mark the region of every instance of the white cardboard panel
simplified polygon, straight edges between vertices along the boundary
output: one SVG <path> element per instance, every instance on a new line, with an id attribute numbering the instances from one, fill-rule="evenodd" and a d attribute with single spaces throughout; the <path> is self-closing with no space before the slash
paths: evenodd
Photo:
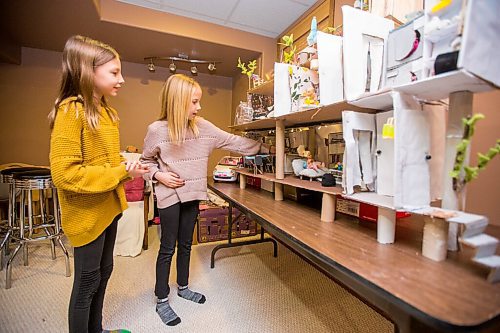
<path id="1" fill-rule="evenodd" d="M 499 17 L 500 9 L 500 1 L 496 0 L 469 0 L 467 6 L 463 37 L 462 42 L 462 47 L 459 53 L 458 66 L 500 87 L 500 49 L 499 45 L 500 41 L 500 21 Z"/>
<path id="2" fill-rule="evenodd" d="M 428 119 L 425 112 L 422 112 L 421 106 L 412 96 L 397 92 L 393 92 L 394 104 L 395 132 L 394 144 L 395 142 L 394 191 L 394 204 L 396 208 L 411 209 L 430 206 L 430 176 L 428 160 L 426 160 L 426 155 L 430 154 L 430 139 Z"/>
<path id="3" fill-rule="evenodd" d="M 367 76 L 367 54 L 369 49 L 371 52 L 371 66 L 372 70 L 370 84 L 370 92 L 374 92 L 379 89 L 382 79 L 382 73 L 384 72 L 383 45 L 378 46 L 374 45 L 370 49 L 368 40 L 371 38 L 380 38 L 384 43 L 387 38 L 389 31 L 394 28 L 394 23 L 390 20 L 378 16 L 349 6 L 342 6 L 343 18 L 343 31 L 344 41 L 343 45 L 344 73 L 344 87 L 346 99 L 351 100 L 355 99 L 365 91 Z"/>
<path id="4" fill-rule="evenodd" d="M 320 102 L 324 105 L 335 103 L 344 100 L 343 87 L 342 49 L 342 37 L 332 35 L 321 32 L 318 32 L 317 37 L 318 56 L 319 66 L 319 78 Z"/>
<path id="5" fill-rule="evenodd" d="M 280 63 L 275 63 L 274 70 L 274 107 L 275 117 L 277 117 L 291 113 L 291 107 L 290 86 L 289 79 L 288 64 Z"/>

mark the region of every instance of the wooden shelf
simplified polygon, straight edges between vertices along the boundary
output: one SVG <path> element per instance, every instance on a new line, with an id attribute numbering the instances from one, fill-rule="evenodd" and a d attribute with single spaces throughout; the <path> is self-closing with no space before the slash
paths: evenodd
<path id="1" fill-rule="evenodd" d="M 283 120 L 286 127 L 290 126 L 294 126 L 302 124 L 319 123 L 325 122 L 340 121 L 342 120 L 342 111 L 353 111 L 367 113 L 376 113 L 377 110 L 368 108 L 364 108 L 353 105 L 345 101 L 340 102 L 319 107 L 302 111 L 292 113 L 277 117 L 275 119 Z"/>
<path id="2" fill-rule="evenodd" d="M 276 123 L 275 118 L 266 118 L 264 119 L 254 120 L 254 121 L 242 124 L 237 125 L 229 126 L 230 129 L 233 129 L 239 131 L 259 130 L 270 129 L 274 129 L 276 125 Z"/>
<path id="3" fill-rule="evenodd" d="M 271 173 L 257 174 L 257 175 L 251 172 L 246 169 L 236 169 L 236 172 L 248 176 L 258 178 L 277 183 L 281 184 L 318 192 L 339 195 L 342 193 L 342 189 L 339 187 L 323 187 L 319 181 L 302 180 L 294 175 L 285 175 L 285 179 L 276 179 L 275 174 Z"/>
<path id="4" fill-rule="evenodd" d="M 449 72 L 426 78 L 422 80 L 414 82 L 401 86 L 393 87 L 393 90 L 403 92 L 424 100 L 433 101 L 449 98 L 450 93 L 462 91 L 479 92 L 489 91 L 495 88 L 484 80 L 478 78 L 465 70 L 457 70 L 455 71 Z"/>
<path id="5" fill-rule="evenodd" d="M 259 86 L 248 90 L 248 93 L 255 94 L 259 94 L 263 95 L 274 96 L 274 80 L 270 80 L 265 82 Z"/>

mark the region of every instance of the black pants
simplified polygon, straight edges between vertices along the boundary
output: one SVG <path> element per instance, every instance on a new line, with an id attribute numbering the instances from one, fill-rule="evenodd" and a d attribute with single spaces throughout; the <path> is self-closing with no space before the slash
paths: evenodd
<path id="1" fill-rule="evenodd" d="M 159 210 L 160 214 L 161 232 L 161 242 L 156 265 L 156 276 L 155 295 L 160 299 L 166 298 L 171 290 L 168 285 L 172 258 L 175 252 L 175 246 L 177 240 L 177 284 L 181 286 L 188 286 L 190 257 L 193 233 L 195 224 L 199 210 L 199 201 L 189 201 L 191 202 L 178 203 L 166 208 Z"/>
<path id="2" fill-rule="evenodd" d="M 120 213 L 113 221 L 109 227 L 94 241 L 83 246 L 74 248 L 74 282 L 69 307 L 69 333 L 87 333 L 102 332 L 102 312 L 105 290 L 113 269 L 113 251 L 116 237 L 117 227 L 117 222 L 122 215 Z"/>

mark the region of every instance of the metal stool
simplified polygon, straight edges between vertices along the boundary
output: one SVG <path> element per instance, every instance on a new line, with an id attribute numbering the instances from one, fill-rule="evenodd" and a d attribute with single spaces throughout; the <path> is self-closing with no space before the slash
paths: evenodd
<path id="1" fill-rule="evenodd" d="M 15 173 L 28 171 L 41 170 L 48 170 L 40 167 L 14 167 L 9 169 L 0 170 L 0 183 L 8 184 L 9 188 L 8 209 L 7 217 L 7 221 L 2 221 L 0 228 L 3 235 L 0 244 L 0 269 L 3 269 L 4 263 L 4 256 L 9 254 L 9 246 L 11 237 L 14 231 L 18 231 L 20 229 L 16 223 L 17 220 L 15 214 L 13 217 L 14 209 L 16 204 L 16 200 L 17 194 L 13 187 L 13 174 Z"/>
<path id="2" fill-rule="evenodd" d="M 28 243 L 44 240 L 51 240 L 51 245 L 52 259 L 56 259 L 55 248 L 56 240 L 65 255 L 66 269 L 66 276 L 70 277 L 70 266 L 68 253 L 61 239 L 62 232 L 61 227 L 59 206 L 58 202 L 57 191 L 51 180 L 50 169 L 38 170 L 12 173 L 14 200 L 16 191 L 20 190 L 20 205 L 19 214 L 18 233 L 13 232 L 11 237 L 19 243 L 10 256 L 6 268 L 6 290 L 11 287 L 12 262 L 19 251 L 23 247 L 24 266 L 28 266 Z M 40 214 L 35 215 L 33 211 L 33 191 L 38 191 L 39 195 L 40 209 Z M 51 192 L 53 203 L 53 214 L 50 215 L 49 208 L 46 200 L 47 196 L 47 192 Z M 13 227 L 16 225 L 16 206 L 14 201 L 12 216 Z M 44 230 L 45 235 L 36 234 L 36 231 Z M 26 217 L 26 207 L 28 213 Z"/>

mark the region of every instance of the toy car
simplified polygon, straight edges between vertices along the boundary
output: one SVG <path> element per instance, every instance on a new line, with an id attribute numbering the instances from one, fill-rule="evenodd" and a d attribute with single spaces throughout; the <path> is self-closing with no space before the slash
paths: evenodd
<path id="1" fill-rule="evenodd" d="M 214 181 L 218 181 L 233 182 L 238 180 L 238 173 L 234 170 L 242 165 L 242 158 L 240 157 L 224 156 L 218 163 L 215 168 L 213 172 L 213 177 Z"/>

